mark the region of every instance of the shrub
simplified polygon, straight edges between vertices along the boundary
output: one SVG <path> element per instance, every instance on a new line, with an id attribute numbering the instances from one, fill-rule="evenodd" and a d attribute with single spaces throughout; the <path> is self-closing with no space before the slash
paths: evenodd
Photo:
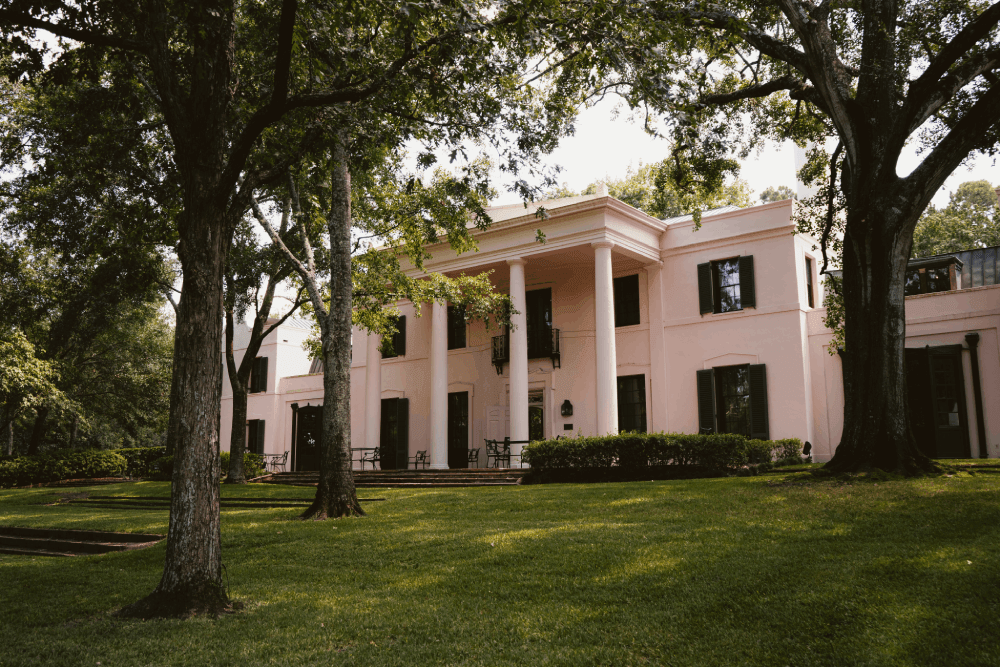
<path id="1" fill-rule="evenodd" d="M 244 452 L 244 478 L 249 479 L 263 475 L 265 472 L 263 457 L 255 453 Z M 224 479 L 228 474 L 231 458 L 230 452 L 221 452 L 221 475 Z"/>
<path id="2" fill-rule="evenodd" d="M 150 467 L 150 477 L 155 480 L 168 481 L 172 479 L 173 465 L 173 456 L 163 456 L 151 462 Z"/>
<path id="3" fill-rule="evenodd" d="M 166 447 L 140 447 L 138 448 L 127 448 L 115 450 L 118 454 L 124 457 L 127 463 L 127 467 L 126 474 L 130 477 L 149 477 L 154 473 L 152 466 L 154 461 L 165 456 L 166 451 Z"/>
<path id="4" fill-rule="evenodd" d="M 754 473 L 773 467 L 776 457 L 779 461 L 800 462 L 801 443 L 796 439 L 773 441 L 755 440 L 732 434 L 624 433 L 600 437 L 584 437 L 534 442 L 523 449 L 522 460 L 535 470 L 617 468 L 637 470 L 653 466 L 683 466 L 700 468 L 711 474 L 725 474 L 747 469 Z"/>
<path id="5" fill-rule="evenodd" d="M 5 488 L 80 478 L 117 477 L 124 475 L 127 467 L 126 459 L 115 451 L 105 450 L 62 450 L 42 455 L 17 457 L 0 462 L 0 488 Z"/>

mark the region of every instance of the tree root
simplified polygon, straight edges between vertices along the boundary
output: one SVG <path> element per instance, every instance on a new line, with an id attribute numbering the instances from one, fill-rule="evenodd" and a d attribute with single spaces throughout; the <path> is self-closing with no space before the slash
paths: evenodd
<path id="1" fill-rule="evenodd" d="M 136 618 L 141 620 L 174 618 L 185 619 L 201 615 L 217 617 L 243 608 L 243 603 L 231 601 L 222 586 L 209 584 L 185 588 L 185 590 L 166 592 L 158 588 L 148 596 L 117 611 L 114 615 L 121 618 Z"/>
<path id="2" fill-rule="evenodd" d="M 318 497 L 312 504 L 299 518 L 303 520 L 313 520 L 318 521 L 325 520 L 329 518 L 341 518 L 355 516 L 359 517 L 367 515 L 366 514 L 357 500 L 349 500 L 345 498 L 339 499 L 332 499 L 328 502 L 324 502 Z"/>

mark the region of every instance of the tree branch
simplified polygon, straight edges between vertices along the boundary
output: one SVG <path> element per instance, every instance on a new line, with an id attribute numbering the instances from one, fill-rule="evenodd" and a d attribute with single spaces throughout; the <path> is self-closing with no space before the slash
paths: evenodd
<path id="1" fill-rule="evenodd" d="M 0 24 L 46 30 L 58 36 L 64 37 L 85 43 L 137 52 L 144 54 L 148 53 L 148 46 L 140 41 L 118 37 L 88 30 L 74 28 L 36 18 L 31 15 L 6 9 L 0 9 Z"/>
<path id="2" fill-rule="evenodd" d="M 995 112 L 1000 106 L 1000 85 L 994 84 L 965 114 L 913 172 L 903 180 L 902 196 L 908 197 L 917 202 L 916 210 L 922 211 L 936 191 L 969 154 L 978 147 L 989 130 L 1000 123 L 1000 116 Z"/>
<path id="3" fill-rule="evenodd" d="M 904 104 L 900 121 L 905 124 L 905 134 L 901 138 L 902 142 L 915 130 L 950 100 L 963 88 L 977 77 L 1000 67 L 1000 49 L 993 49 L 976 55 L 947 73 L 931 88 L 911 88 Z"/>
<path id="4" fill-rule="evenodd" d="M 805 86 L 804 82 L 795 77 L 787 76 L 761 84 L 749 86 L 733 92 L 708 95 L 700 99 L 700 103 L 706 105 L 718 105 L 746 99 L 765 97 L 780 90 L 792 90 Z"/>
<path id="5" fill-rule="evenodd" d="M 950 67 L 962 57 L 980 40 L 989 35 L 990 31 L 1000 22 L 1000 2 L 996 2 L 969 23 L 945 45 L 941 49 L 925 71 L 911 86 L 911 90 L 932 89 L 941 76 L 945 74 Z"/>

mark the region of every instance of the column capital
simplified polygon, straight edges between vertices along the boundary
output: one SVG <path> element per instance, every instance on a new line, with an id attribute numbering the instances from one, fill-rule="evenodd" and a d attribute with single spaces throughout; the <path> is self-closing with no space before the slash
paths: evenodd
<path id="1" fill-rule="evenodd" d="M 525 259 L 521 257 L 511 258 L 506 260 L 507 264 L 511 266 L 524 266 L 526 263 Z"/>
<path id="2" fill-rule="evenodd" d="M 664 262 L 659 260 L 646 264 L 644 267 L 646 271 L 654 271 L 662 269 Z"/>
<path id="3" fill-rule="evenodd" d="M 609 240 L 602 240 L 591 243 L 592 248 L 596 249 L 601 248 L 607 248 L 611 249 L 611 248 L 615 247 L 615 243 Z"/>

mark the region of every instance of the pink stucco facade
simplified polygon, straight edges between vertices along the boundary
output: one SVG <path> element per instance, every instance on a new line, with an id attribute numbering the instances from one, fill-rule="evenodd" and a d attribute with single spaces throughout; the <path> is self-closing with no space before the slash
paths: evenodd
<path id="1" fill-rule="evenodd" d="M 793 234 L 793 200 L 705 214 L 697 231 L 690 218 L 656 220 L 610 197 L 593 195 L 545 203 L 547 218 L 521 205 L 494 209 L 492 228 L 477 234 L 479 251 L 457 256 L 445 246 L 433 247 L 428 269 L 449 274 L 489 272 L 497 289 L 522 300 L 536 290 L 551 290 L 551 326 L 559 331 L 559 358 L 527 358 L 511 332 L 511 358 L 498 375 L 493 363 L 491 338 L 500 334 L 477 323 L 467 325 L 465 347 L 446 350 L 443 311 L 435 322 L 433 305 L 400 303 L 399 310 L 407 318 L 405 354 L 395 358 L 367 358 L 378 349 L 363 331 L 355 330 L 351 379 L 352 440 L 357 448 L 378 446 L 382 400 L 406 399 L 408 414 L 406 448 L 409 454 L 428 449 L 434 467 L 448 467 L 448 443 L 454 440 L 457 421 L 446 427 L 449 393 L 467 399 L 466 445 L 481 448 L 485 438 L 525 439 L 528 401 L 544 437 L 616 431 L 618 417 L 599 396 L 622 400 L 616 378 L 631 377 L 628 410 L 638 410 L 633 401 L 643 401 L 647 430 L 697 432 L 705 423 L 705 399 L 714 405 L 719 424 L 733 414 L 723 380 L 733 367 L 756 369 L 753 404 L 757 420 L 766 409 L 765 431 L 771 439 L 795 437 L 812 443 L 817 461 L 831 457 L 842 428 L 843 393 L 839 356 L 827 354 L 832 334 L 823 327 L 822 286 L 817 274 L 821 261 L 812 239 Z M 978 348 L 987 451 L 990 457 L 1000 457 L 1000 287 L 994 286 L 907 298 L 907 347 L 965 344 L 966 333 L 979 332 Z M 260 355 L 270 356 L 268 392 L 250 396 L 248 419 L 266 419 L 265 453 L 294 452 L 292 404 L 301 407 L 322 405 L 322 375 L 308 375 L 309 362 L 300 346 L 308 331 L 298 324 L 282 326 L 268 337 Z M 699 274 L 734 258 L 752 258 L 752 265 L 739 264 L 742 294 L 754 293 L 754 304 L 728 312 L 706 312 Z M 614 279 L 637 276 L 638 323 L 614 327 Z M 969 350 L 962 356 L 971 456 L 979 454 Z M 228 380 L 224 378 L 222 444 L 228 448 L 231 408 Z M 698 392 L 707 369 L 714 369 L 713 395 Z M 567 400 L 572 407 L 572 417 L 560 414 Z M 545 232 L 545 244 L 535 240 L 539 227 Z M 613 361 L 596 350 L 613 350 Z M 813 306 L 806 289 L 813 286 Z M 813 275 L 807 280 L 807 257 Z M 485 450 L 477 464 L 486 465 Z"/>

